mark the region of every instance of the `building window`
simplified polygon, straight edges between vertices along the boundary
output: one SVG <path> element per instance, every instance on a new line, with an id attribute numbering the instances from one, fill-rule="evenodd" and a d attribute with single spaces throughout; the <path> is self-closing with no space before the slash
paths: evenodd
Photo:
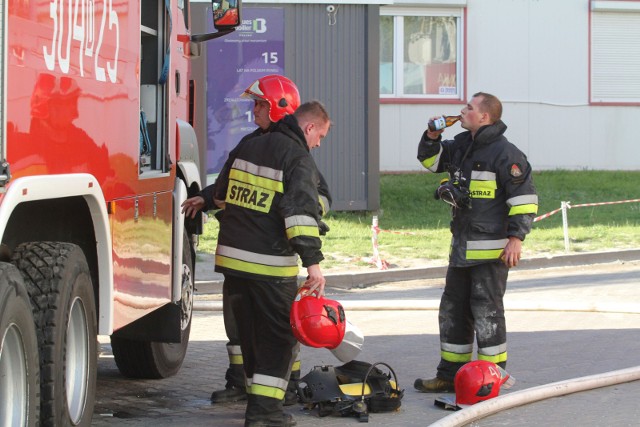
<path id="1" fill-rule="evenodd" d="M 463 9 L 444 10 L 391 7 L 380 9 L 380 94 L 382 98 L 412 98 L 440 100 L 445 99 L 462 99 L 463 93 L 463 21 Z"/>
<path id="2" fill-rule="evenodd" d="M 609 103 L 622 104 L 631 103 L 635 104 L 640 103 L 640 48 L 638 42 L 640 38 L 640 2 L 636 1 L 623 2 L 619 1 L 592 1 L 591 28 L 591 88 L 590 99 L 592 103 Z"/>

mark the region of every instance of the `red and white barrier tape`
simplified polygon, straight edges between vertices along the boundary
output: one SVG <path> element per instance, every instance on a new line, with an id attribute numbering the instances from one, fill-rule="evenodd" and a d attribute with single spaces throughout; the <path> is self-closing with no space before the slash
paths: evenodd
<path id="1" fill-rule="evenodd" d="M 574 208 L 581 207 L 595 206 L 608 205 L 636 202 L 640 202 L 640 199 L 629 199 L 631 200 L 627 200 L 608 202 L 600 202 L 594 203 L 580 204 L 571 206 L 569 206 Z"/>
<path id="2" fill-rule="evenodd" d="M 384 232 L 393 234 L 406 235 L 417 235 L 417 233 L 411 232 L 406 232 L 389 230 L 379 229 L 378 227 L 377 231 L 380 232 Z"/>
<path id="3" fill-rule="evenodd" d="M 571 205 L 568 201 L 566 206 L 570 209 L 571 208 L 586 207 L 608 205 L 620 204 L 625 203 L 640 202 L 640 199 L 631 199 L 627 200 L 607 202 L 601 202 Z M 553 215 L 562 210 L 562 207 L 542 215 L 534 218 L 533 223 L 549 217 Z"/>
<path id="4" fill-rule="evenodd" d="M 378 241 L 377 237 L 380 231 L 381 231 L 378 226 L 378 220 L 377 216 L 373 216 L 372 224 L 371 228 L 372 232 L 373 255 L 369 263 L 375 264 L 378 269 L 382 270 L 386 270 L 389 266 L 388 262 L 380 258 L 378 247 Z"/>
<path id="5" fill-rule="evenodd" d="M 542 215 L 535 218 L 534 218 L 533 222 L 537 222 L 538 221 L 549 217 L 557 213 L 563 209 L 559 208 L 557 209 Z"/>
<path id="6" fill-rule="evenodd" d="M 372 232 L 373 255 L 369 263 L 376 265 L 379 270 L 386 270 L 389 266 L 388 262 L 380 258 L 378 247 L 378 233 L 383 232 L 405 235 L 417 235 L 413 232 L 405 232 L 380 229 L 378 225 L 378 217 L 374 215 L 371 228 Z M 640 199 L 630 199 L 628 200 L 605 202 L 600 202 L 572 205 L 568 202 L 562 202 L 568 209 L 572 208 L 587 207 L 618 204 L 627 203 L 640 202 Z M 559 208 L 534 218 L 533 223 L 547 218 L 563 210 L 563 207 Z"/>

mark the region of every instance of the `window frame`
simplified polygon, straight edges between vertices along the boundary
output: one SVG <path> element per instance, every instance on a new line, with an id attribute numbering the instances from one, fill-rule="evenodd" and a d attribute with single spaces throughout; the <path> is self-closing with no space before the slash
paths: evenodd
<path id="1" fill-rule="evenodd" d="M 615 88 L 611 87 L 608 94 L 596 96 L 596 93 L 601 94 L 607 90 L 607 79 L 616 80 L 612 77 L 600 77 L 596 76 L 597 70 L 602 68 L 607 62 L 611 60 L 611 57 L 595 57 L 600 52 L 611 52 L 613 49 L 607 49 L 607 39 L 594 40 L 599 35 L 606 35 L 606 32 L 597 32 L 598 29 L 594 28 L 597 15 L 604 13 L 615 13 L 622 16 L 628 13 L 638 15 L 640 23 L 640 1 L 636 0 L 618 1 L 601 1 L 591 0 L 589 16 L 589 104 L 601 106 L 635 106 L 640 105 L 640 90 L 638 90 L 637 95 L 631 98 L 615 97 Z M 621 57 L 612 59 L 615 61 L 628 63 L 629 57 Z M 625 74 L 634 74 L 633 69 Z M 640 54 L 636 54 L 636 58 L 640 58 Z M 636 68 L 640 73 L 640 65 Z M 600 48 L 595 46 L 600 44 Z"/>
<path id="2" fill-rule="evenodd" d="M 380 16 L 391 16 L 393 20 L 393 58 L 392 71 L 393 89 L 391 94 L 383 94 L 379 92 L 380 103 L 404 103 L 408 104 L 417 103 L 457 104 L 466 102 L 466 7 L 462 6 L 456 7 L 428 7 L 422 6 L 418 7 L 406 6 L 386 6 L 380 8 Z M 456 61 L 456 79 L 457 95 L 418 94 L 406 94 L 398 92 L 398 88 L 404 88 L 404 17 L 437 17 L 439 16 L 454 16 L 457 20 L 456 47 L 457 56 Z M 379 61 L 379 66 L 383 63 Z"/>

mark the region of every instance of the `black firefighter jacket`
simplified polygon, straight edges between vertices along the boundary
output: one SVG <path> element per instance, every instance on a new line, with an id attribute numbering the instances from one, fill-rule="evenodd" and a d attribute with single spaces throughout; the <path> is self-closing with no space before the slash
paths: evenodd
<path id="1" fill-rule="evenodd" d="M 267 133 L 260 128 L 257 129 L 243 137 L 239 142 L 235 148 L 230 151 L 228 158 L 219 174 L 215 183 L 204 188 L 198 193 L 205 201 L 204 212 L 219 208 L 214 203 L 214 199 L 221 200 L 225 199 L 228 186 L 228 173 L 236 157 L 238 152 L 247 141 L 255 137 L 263 135 Z M 317 171 L 318 180 L 317 184 L 317 188 L 319 195 L 319 211 L 321 217 L 325 215 L 331 210 L 332 199 L 327 182 L 321 173 Z M 277 125 L 273 122 L 269 130 Z M 222 213 L 218 213 L 215 217 L 220 218 Z"/>
<path id="2" fill-rule="evenodd" d="M 538 200 L 531 174 L 531 168 L 525 155 L 503 136 L 507 127 L 501 120 L 494 124 L 483 127 L 476 134 L 473 140 L 469 131 L 456 135 L 453 140 L 435 141 L 429 139 L 425 130 L 418 148 L 418 159 L 425 168 L 434 173 L 449 172 L 451 182 L 457 181 L 463 187 L 468 189 L 470 197 L 470 207 L 452 208 L 450 266 L 461 267 L 497 260 L 508 241 L 508 237 L 513 236 L 523 240 L 530 231 L 538 206 Z"/>
<path id="3" fill-rule="evenodd" d="M 298 273 L 298 255 L 305 267 L 319 263 L 323 258 L 319 233 L 318 185 L 319 179 L 315 163 L 309 152 L 304 136 L 294 116 L 288 116 L 273 125 L 269 133 L 251 138 L 238 145 L 231 168 L 223 170 L 216 185 L 216 193 L 225 187 L 225 210 L 221 220 L 216 253 L 216 271 L 228 274 L 263 279 L 279 279 L 296 277 Z"/>

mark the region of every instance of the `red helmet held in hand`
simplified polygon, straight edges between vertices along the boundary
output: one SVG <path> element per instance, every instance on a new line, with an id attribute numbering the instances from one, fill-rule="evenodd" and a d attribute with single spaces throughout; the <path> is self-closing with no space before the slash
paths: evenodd
<path id="1" fill-rule="evenodd" d="M 334 349 L 342 342 L 345 334 L 346 322 L 344 310 L 342 306 L 339 302 L 322 297 L 318 297 L 316 292 L 308 293 L 308 289 L 302 288 L 298 293 L 292 305 L 290 315 L 290 322 L 294 336 L 303 344 L 312 347 Z"/>
<path id="2" fill-rule="evenodd" d="M 251 84 L 244 92 L 241 96 L 259 100 L 263 100 L 268 102 L 270 106 L 269 117 L 272 122 L 276 122 L 282 119 L 285 115 L 294 113 L 301 103 L 298 88 L 291 80 L 283 76 L 274 74 L 262 77 Z"/>
<path id="3" fill-rule="evenodd" d="M 515 379 L 509 375 L 506 371 L 494 363 L 482 360 L 477 360 L 468 363 L 461 367 L 456 374 L 454 380 L 454 385 L 456 396 L 456 405 L 461 406 L 466 405 L 470 405 L 499 396 L 501 386 L 505 388 L 509 388 L 515 383 Z"/>

